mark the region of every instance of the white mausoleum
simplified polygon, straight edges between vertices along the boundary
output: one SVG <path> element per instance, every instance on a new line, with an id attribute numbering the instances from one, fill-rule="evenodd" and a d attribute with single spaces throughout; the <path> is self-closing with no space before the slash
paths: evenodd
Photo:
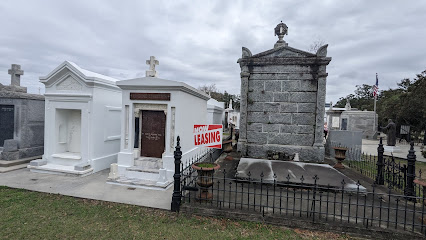
<path id="1" fill-rule="evenodd" d="M 116 83 L 122 90 L 122 108 L 121 145 L 117 165 L 112 164 L 109 183 L 139 187 L 165 189 L 173 182 L 174 166 L 174 154 L 177 136 L 180 136 L 183 159 L 193 156 L 203 150 L 194 146 L 193 133 L 193 125 L 198 124 L 205 124 L 207 113 L 207 101 L 210 97 L 206 94 L 182 82 L 167 80 L 158 78 L 154 67 L 159 63 L 152 57 L 147 63 L 151 65 L 146 77 L 120 81 Z"/>
<path id="2" fill-rule="evenodd" d="M 224 102 L 219 102 L 216 100 L 212 98 L 208 100 L 207 105 L 207 124 L 221 124 L 223 125 L 225 113 Z"/>
<path id="3" fill-rule="evenodd" d="M 116 162 L 120 146 L 121 116 L 121 89 L 116 86 L 116 79 L 89 71 L 81 68 L 74 63 L 65 61 L 45 77 L 40 77 L 40 81 L 45 85 L 45 127 L 44 154 L 42 159 L 32 161 L 28 167 L 31 171 L 42 172 L 72 174 L 83 176 L 108 168 L 110 164 Z"/>

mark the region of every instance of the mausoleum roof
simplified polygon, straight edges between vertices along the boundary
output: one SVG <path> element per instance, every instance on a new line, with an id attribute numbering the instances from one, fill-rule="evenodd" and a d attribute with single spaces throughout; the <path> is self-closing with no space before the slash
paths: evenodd
<path id="1" fill-rule="evenodd" d="M 140 90 L 179 90 L 209 101 L 210 97 L 207 94 L 183 82 L 176 81 L 163 79 L 155 77 L 141 77 L 143 78 L 138 78 L 120 81 L 116 82 L 117 86 L 124 90 L 133 90 L 131 89 Z"/>
<path id="2" fill-rule="evenodd" d="M 90 78 L 95 78 L 102 79 L 114 82 L 120 81 L 119 80 L 108 76 L 97 73 L 84 69 L 80 67 L 76 64 L 74 62 L 66 61 L 68 63 L 72 65 L 73 66 L 87 77 Z"/>
<path id="3" fill-rule="evenodd" d="M 90 82 L 99 84 L 104 85 L 113 86 L 116 88 L 115 82 L 119 81 L 120 80 L 114 78 L 97 73 L 84 69 L 80 67 L 76 64 L 72 62 L 68 61 L 65 61 L 47 75 L 39 78 L 41 82 L 45 84 L 50 85 L 49 80 L 64 69 L 65 68 L 69 69 L 72 72 L 81 78 L 87 83 L 91 86 Z"/>

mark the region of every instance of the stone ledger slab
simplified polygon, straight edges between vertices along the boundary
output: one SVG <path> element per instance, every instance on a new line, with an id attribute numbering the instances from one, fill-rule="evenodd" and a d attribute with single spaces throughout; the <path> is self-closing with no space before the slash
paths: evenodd
<path id="1" fill-rule="evenodd" d="M 340 189 L 342 188 L 342 181 L 345 181 L 344 190 L 351 191 L 357 191 L 358 186 L 356 182 L 327 164 L 321 164 L 297 162 L 282 161 L 246 158 L 241 158 L 237 170 L 236 178 L 247 180 L 250 174 L 250 179 L 255 181 L 260 179 L 263 172 L 263 182 L 268 183 L 273 183 L 275 173 L 277 183 L 286 183 L 288 182 L 298 184 L 302 183 L 301 179 L 303 175 L 303 183 L 309 185 L 314 184 L 314 177 L 316 174 L 318 178 L 317 183 L 320 186 L 326 186 L 330 185 L 331 188 Z M 366 188 L 360 185 L 359 188 L 359 192 L 365 192 Z"/>

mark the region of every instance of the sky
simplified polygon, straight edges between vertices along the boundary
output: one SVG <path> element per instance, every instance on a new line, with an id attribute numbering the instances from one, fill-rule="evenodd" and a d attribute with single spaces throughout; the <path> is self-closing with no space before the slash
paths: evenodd
<path id="1" fill-rule="evenodd" d="M 10 76 L 7 72 L 12 63 L 20 64 L 25 73 L 21 78 L 21 85 L 26 86 L 31 93 L 44 93 L 44 85 L 39 82 L 39 76 L 45 76 L 65 60 L 74 62 L 82 68 L 123 80 L 144 76 L 147 69 L 146 60 L 155 55 L 161 64 L 156 67 L 160 78 L 181 81 L 195 87 L 215 84 L 218 90 L 236 94 L 240 93 L 240 70 L 237 60 L 241 57 L 243 45 L 254 54 L 271 49 L 278 39 L 273 30 L 281 20 L 290 28 L 284 39 L 290 46 L 307 52 L 314 42 L 328 43 L 328 56 L 333 58 L 327 68 L 328 75 L 326 102 L 335 101 L 355 91 L 355 86 L 365 84 L 374 85 L 376 72 L 379 77 L 379 88 L 383 90 L 396 87 L 396 83 L 405 78 L 412 78 L 426 69 L 426 1 L 334 1 L 330 0 L 312 1 L 200 1 L 135 1 L 91 0 L 55 1 L 33 0 L 29 1 L 13 0 L 0 0 L 0 84 L 10 84 Z"/>

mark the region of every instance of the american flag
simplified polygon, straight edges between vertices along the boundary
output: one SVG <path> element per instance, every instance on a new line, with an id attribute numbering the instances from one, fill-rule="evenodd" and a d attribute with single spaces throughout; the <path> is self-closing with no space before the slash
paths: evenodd
<path id="1" fill-rule="evenodd" d="M 378 92 L 378 88 L 379 90 L 378 85 L 378 75 L 376 72 L 376 83 L 373 87 L 373 97 L 376 97 Z"/>

